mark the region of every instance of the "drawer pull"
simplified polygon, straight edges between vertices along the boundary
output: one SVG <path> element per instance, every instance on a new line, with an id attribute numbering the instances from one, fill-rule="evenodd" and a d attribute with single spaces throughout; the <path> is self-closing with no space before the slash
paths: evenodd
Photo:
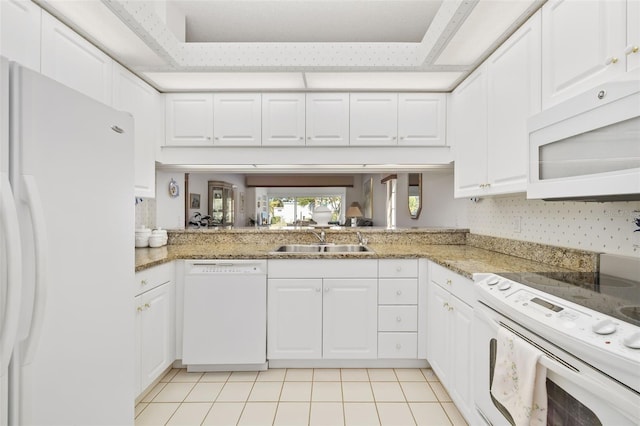
<path id="1" fill-rule="evenodd" d="M 401 290 L 397 290 L 396 295 L 401 296 L 402 295 L 402 291 Z"/>
<path id="2" fill-rule="evenodd" d="M 396 319 L 397 322 L 401 322 L 402 321 L 402 317 L 401 316 L 397 316 Z"/>
<path id="3" fill-rule="evenodd" d="M 142 281 L 141 279 L 141 285 L 143 286 L 147 285 L 147 281 L 143 279 Z"/>
<path id="4" fill-rule="evenodd" d="M 396 349 L 399 350 L 402 348 L 402 345 L 399 343 L 396 344 Z"/>

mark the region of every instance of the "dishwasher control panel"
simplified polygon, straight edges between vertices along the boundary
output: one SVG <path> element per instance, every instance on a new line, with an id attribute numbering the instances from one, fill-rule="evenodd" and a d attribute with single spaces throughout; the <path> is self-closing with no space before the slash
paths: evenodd
<path id="1" fill-rule="evenodd" d="M 232 261 L 190 261 L 186 262 L 186 271 L 187 275 L 212 274 L 267 274 L 266 261 L 258 261 L 252 260 L 250 261 L 234 260 Z"/>

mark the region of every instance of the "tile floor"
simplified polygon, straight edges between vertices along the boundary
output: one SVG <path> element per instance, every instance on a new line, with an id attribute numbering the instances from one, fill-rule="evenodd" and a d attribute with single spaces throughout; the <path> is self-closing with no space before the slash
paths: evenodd
<path id="1" fill-rule="evenodd" d="M 171 369 L 135 408 L 135 425 L 289 425 L 355 426 L 392 425 L 466 425 L 466 423 L 431 369 L 272 369 L 262 372 L 189 373 L 184 369 Z"/>

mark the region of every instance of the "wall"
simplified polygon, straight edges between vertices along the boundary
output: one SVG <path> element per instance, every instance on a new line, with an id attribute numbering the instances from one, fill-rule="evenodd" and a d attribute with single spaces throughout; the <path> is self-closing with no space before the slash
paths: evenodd
<path id="1" fill-rule="evenodd" d="M 156 228 L 156 200 L 151 198 L 136 198 L 135 211 L 135 225 L 136 229 L 141 227 L 152 228 Z"/>
<path id="2" fill-rule="evenodd" d="M 162 172 L 158 171 L 156 174 L 156 226 L 168 229 L 183 229 L 185 221 L 184 209 L 185 197 L 184 173 L 170 172 Z M 179 195 L 175 198 L 170 197 L 168 190 L 168 186 L 171 179 L 175 180 L 179 186 Z"/>
<path id="3" fill-rule="evenodd" d="M 476 204 L 466 199 L 469 228 L 474 233 L 587 250 L 632 256 L 640 256 L 640 232 L 633 233 L 636 228 L 633 221 L 634 211 L 640 211 L 640 202 L 593 203 L 560 201 L 556 202 L 547 202 L 539 200 L 528 200 L 523 195 L 482 199 Z"/>

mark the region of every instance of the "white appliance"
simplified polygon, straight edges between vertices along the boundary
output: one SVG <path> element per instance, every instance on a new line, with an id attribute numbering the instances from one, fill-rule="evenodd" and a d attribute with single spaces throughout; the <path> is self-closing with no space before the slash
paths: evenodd
<path id="1" fill-rule="evenodd" d="M 1 58 L 2 106 L 0 147 L 2 171 L 0 186 L 0 244 L 3 264 L 0 289 L 0 361 L 2 384 L 0 424 L 25 425 L 124 425 L 133 423 L 133 365 L 134 314 L 131 287 L 134 277 L 133 121 L 130 115 L 116 111 L 35 72 Z"/>
<path id="2" fill-rule="evenodd" d="M 529 120 L 529 150 L 530 162 L 527 198 L 536 199 L 559 200 L 565 199 L 594 201 L 640 200 L 640 79 L 609 82 L 542 112 Z"/>
<path id="3" fill-rule="evenodd" d="M 183 340 L 182 362 L 187 366 L 188 371 L 222 371 L 263 370 L 267 369 L 266 348 L 267 264 L 265 260 L 196 260 L 185 262 Z"/>
<path id="4" fill-rule="evenodd" d="M 499 275 L 489 274 L 476 274 L 477 304 L 474 308 L 474 344 L 476 357 L 474 361 L 474 398 L 479 416 L 486 424 L 497 425 L 513 424 L 509 413 L 490 393 L 496 365 L 497 341 L 498 328 L 504 327 L 541 352 L 540 364 L 547 368 L 546 388 L 548 405 L 547 424 L 551 426 L 571 424 L 588 425 L 640 425 L 640 327 L 604 313 L 588 308 Z M 594 292 L 576 284 L 575 300 L 590 298 L 594 304 L 607 305 L 603 310 L 616 309 L 613 300 L 607 300 L 598 290 L 598 283 L 593 283 Z M 557 281 L 560 292 L 573 285 Z M 552 283 L 550 278 L 543 285 L 550 288 Z"/>

